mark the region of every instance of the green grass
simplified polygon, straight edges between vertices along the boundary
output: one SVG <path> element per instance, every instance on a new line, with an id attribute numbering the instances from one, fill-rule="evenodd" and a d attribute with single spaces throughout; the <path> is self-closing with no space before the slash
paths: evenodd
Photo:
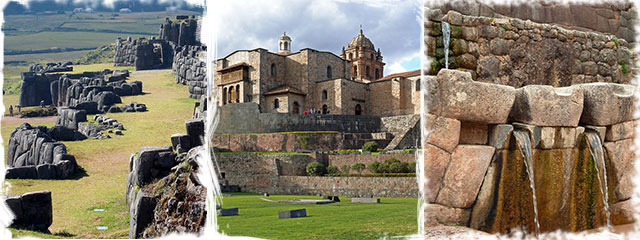
<path id="1" fill-rule="evenodd" d="M 139 80 L 143 82 L 144 95 L 122 97 L 124 104 L 133 101 L 147 104 L 148 112 L 104 114 L 123 123 L 126 129 L 123 136 L 112 135 L 112 139 L 90 139 L 74 142 L 64 142 L 70 154 L 75 156 L 80 166 L 85 170 L 87 175 L 79 179 L 61 180 L 7 180 L 11 185 L 10 194 L 16 194 L 49 189 L 52 193 L 54 224 L 49 228 L 52 233 L 66 232 L 77 238 L 127 238 L 129 224 L 129 215 L 125 200 L 129 156 L 144 146 L 163 146 L 170 145 L 170 136 L 175 133 L 182 133 L 186 131 L 184 121 L 190 118 L 195 100 L 188 98 L 188 86 L 175 84 L 174 76 L 169 71 L 133 72 L 129 81 Z M 8 136 L 20 123 L 7 124 L 3 121 L 1 128 L 5 150 L 8 143 Z M 85 66 L 83 70 L 99 69 L 108 65 Z M 33 236 L 29 231 L 13 231 L 17 234 Z M 108 226 L 109 230 L 97 230 L 96 227 L 101 225 Z M 105 212 L 93 212 L 93 208 L 104 208 Z M 53 120 L 43 125 L 54 125 Z M 89 115 L 90 120 L 94 115 Z"/>
<path id="2" fill-rule="evenodd" d="M 378 238 L 413 234 L 417 233 L 417 198 L 381 198 L 381 204 L 351 203 L 351 198 L 340 196 L 341 202 L 329 204 L 316 205 L 312 204 L 295 204 L 267 202 L 260 199 L 262 195 L 242 193 L 231 193 L 232 197 L 223 197 L 222 208 L 239 208 L 239 216 L 218 217 L 219 231 L 232 236 L 247 236 L 270 239 L 378 239 Z M 290 210 L 306 208 L 308 217 L 289 219 L 278 219 L 278 211 Z M 279 195 L 273 195 L 268 198 L 274 200 L 299 199 L 321 199 L 321 197 L 309 196 Z"/>
<path id="3" fill-rule="evenodd" d="M 261 155 L 310 155 L 313 153 L 295 152 L 280 152 L 275 151 L 271 152 L 217 152 L 214 154 L 247 154 L 251 153 Z"/>
<path id="4" fill-rule="evenodd" d="M 5 36 L 5 53 L 9 54 L 16 51 L 39 50 L 54 48 L 58 48 L 62 49 L 67 48 L 79 49 L 92 48 L 96 48 L 116 41 L 117 37 L 126 38 L 130 35 L 132 38 L 145 37 L 149 38 L 152 34 L 146 35 L 114 33 L 90 32 L 51 32 L 47 31 L 30 34 L 26 34 L 10 36 Z"/>
<path id="5" fill-rule="evenodd" d="M 237 133 L 239 134 L 228 133 L 220 134 L 223 135 L 265 135 L 284 134 L 308 134 L 327 133 L 340 133 L 336 131 L 292 131 L 290 132 L 280 132 L 260 133 Z"/>

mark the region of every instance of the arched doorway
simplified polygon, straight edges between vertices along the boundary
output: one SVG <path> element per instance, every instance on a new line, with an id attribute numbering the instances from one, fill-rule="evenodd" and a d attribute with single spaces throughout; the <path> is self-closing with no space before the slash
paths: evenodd
<path id="1" fill-rule="evenodd" d="M 299 114 L 299 106 L 298 102 L 294 102 L 293 105 L 293 114 Z"/>
<path id="2" fill-rule="evenodd" d="M 362 111 L 360 103 L 359 105 L 358 103 L 355 107 L 355 115 L 361 115 Z"/>
<path id="3" fill-rule="evenodd" d="M 322 107 L 322 114 L 328 114 L 328 107 L 325 103 Z"/>

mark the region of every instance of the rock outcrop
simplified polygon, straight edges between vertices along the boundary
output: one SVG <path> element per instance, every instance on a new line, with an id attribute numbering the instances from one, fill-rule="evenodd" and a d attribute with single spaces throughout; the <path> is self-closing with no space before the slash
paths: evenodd
<path id="1" fill-rule="evenodd" d="M 66 146 L 52 138 L 51 135 L 58 135 L 56 128 L 47 129 L 45 126 L 39 126 L 33 127 L 26 122 L 12 132 L 9 139 L 7 162 L 8 167 L 5 177 L 9 179 L 14 178 L 27 179 L 63 179 L 72 177 L 78 167 L 74 156 L 67 153 Z"/>

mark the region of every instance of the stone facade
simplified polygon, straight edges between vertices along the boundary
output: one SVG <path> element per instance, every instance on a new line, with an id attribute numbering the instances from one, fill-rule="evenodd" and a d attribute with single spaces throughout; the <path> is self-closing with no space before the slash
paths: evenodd
<path id="1" fill-rule="evenodd" d="M 445 67 L 444 49 L 442 31 L 443 22 L 450 23 L 449 68 L 469 71 L 475 81 L 494 83 L 519 87 L 530 84 L 550 85 L 558 87 L 584 83 L 599 82 L 630 83 L 633 75 L 632 47 L 625 39 L 607 34 L 568 29 L 559 25 L 536 23 L 513 18 L 496 18 L 469 16 L 452 11 L 443 16 L 436 9 L 429 12 L 429 19 L 425 24 L 425 40 L 428 55 L 435 58 L 429 70 L 429 74 L 436 74 L 440 69 Z"/>
<path id="2" fill-rule="evenodd" d="M 637 10 L 631 1 L 613 1 L 605 3 L 589 4 L 563 4 L 559 2 L 535 0 L 527 2 L 527 4 L 487 4 L 486 1 L 471 0 L 467 1 L 448 1 L 441 5 L 435 4 L 429 7 L 436 9 L 441 13 L 445 13 L 452 10 L 471 16 L 482 16 L 492 18 L 500 18 L 507 17 L 516 18 L 524 20 L 530 20 L 534 22 L 559 24 L 572 29 L 587 31 L 595 31 L 610 34 L 623 39 L 631 43 L 635 42 L 635 32 L 633 26 L 635 25 L 637 17 Z M 434 12 L 430 14 L 438 16 L 438 12 Z"/>
<path id="3" fill-rule="evenodd" d="M 419 71 L 410 72 L 411 74 L 398 75 L 392 78 L 382 78 L 383 65 L 381 53 L 375 50 L 373 44 L 361 32 L 339 56 L 329 52 L 305 48 L 293 53 L 282 50 L 278 53 L 273 53 L 261 48 L 250 50 L 238 50 L 221 59 L 216 60 L 215 91 L 219 105 L 250 102 L 258 104 L 262 113 L 272 112 L 301 114 L 311 109 L 324 114 L 342 114 L 386 116 L 404 114 L 416 114 L 419 110 Z M 394 92 L 387 92 L 388 85 L 393 85 Z M 290 37 L 282 36 L 287 38 L 287 44 L 290 48 Z M 376 101 L 383 98 L 387 101 Z"/>

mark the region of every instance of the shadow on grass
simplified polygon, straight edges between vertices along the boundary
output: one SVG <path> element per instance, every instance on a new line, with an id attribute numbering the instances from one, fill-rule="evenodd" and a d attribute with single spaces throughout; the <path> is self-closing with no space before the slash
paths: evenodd
<path id="1" fill-rule="evenodd" d="M 58 232 L 54 234 L 51 235 L 59 236 L 65 238 L 72 238 L 76 236 L 75 234 L 72 234 L 68 232 L 65 230 Z"/>
<path id="2" fill-rule="evenodd" d="M 83 167 L 78 166 L 78 168 L 74 174 L 73 174 L 71 178 L 67 178 L 69 179 L 76 180 L 82 179 L 81 178 L 89 176 L 86 171 Z"/>

